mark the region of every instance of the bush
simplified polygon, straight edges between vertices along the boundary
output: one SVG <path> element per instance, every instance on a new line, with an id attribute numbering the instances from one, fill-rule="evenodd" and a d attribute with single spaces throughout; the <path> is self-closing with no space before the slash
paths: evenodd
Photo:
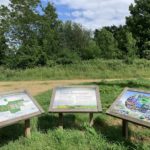
<path id="1" fill-rule="evenodd" d="M 125 57 L 124 62 L 127 64 L 133 64 L 134 60 L 133 58 L 129 57 Z"/>
<path id="2" fill-rule="evenodd" d="M 96 42 L 91 40 L 89 44 L 86 48 L 81 51 L 81 56 L 83 60 L 93 59 L 101 57 L 100 56 L 100 49 L 96 44 Z"/>
<path id="3" fill-rule="evenodd" d="M 150 60 L 150 50 L 144 50 L 143 53 L 143 57 L 146 59 Z"/>
<path id="4" fill-rule="evenodd" d="M 80 58 L 76 52 L 71 51 L 68 49 L 64 49 L 60 52 L 59 53 L 57 57 L 56 62 L 58 64 L 70 64 L 75 63 L 81 60 L 80 59 Z"/>

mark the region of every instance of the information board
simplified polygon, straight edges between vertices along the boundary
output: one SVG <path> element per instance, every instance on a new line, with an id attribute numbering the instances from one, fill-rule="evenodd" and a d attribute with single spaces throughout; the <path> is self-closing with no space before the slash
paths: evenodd
<path id="1" fill-rule="evenodd" d="M 112 105 L 108 110 L 107 113 L 110 115 L 118 117 L 135 123 L 145 126 L 150 127 L 150 92 L 148 91 L 136 90 L 138 89 L 125 88 L 123 92 L 121 94 Z"/>
<path id="2" fill-rule="evenodd" d="M 64 87 L 58 87 L 54 89 L 53 93 L 49 110 L 51 112 L 97 112 L 102 111 L 100 100 L 99 90 L 97 86 L 66 86 Z"/>
<path id="3" fill-rule="evenodd" d="M 17 91 L 6 93 L 1 93 L 0 96 L 0 127 L 6 126 L 10 124 L 12 124 L 21 120 L 29 119 L 30 118 L 34 116 L 36 116 L 42 113 L 43 113 L 43 111 L 42 109 L 37 103 L 30 95 L 27 91 L 23 90 L 21 91 Z"/>

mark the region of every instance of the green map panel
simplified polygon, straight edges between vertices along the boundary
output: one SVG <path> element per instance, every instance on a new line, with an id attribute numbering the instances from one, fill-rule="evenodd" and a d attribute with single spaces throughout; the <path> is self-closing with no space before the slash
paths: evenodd
<path id="1" fill-rule="evenodd" d="M 8 103 L 7 105 L 0 105 L 0 112 L 4 112 L 9 111 L 12 113 L 15 113 L 21 110 L 21 108 L 19 107 L 23 106 L 23 104 L 24 100 L 22 99 L 18 100 L 17 100 L 9 102 Z M 7 99 L 4 100 L 7 101 Z"/>

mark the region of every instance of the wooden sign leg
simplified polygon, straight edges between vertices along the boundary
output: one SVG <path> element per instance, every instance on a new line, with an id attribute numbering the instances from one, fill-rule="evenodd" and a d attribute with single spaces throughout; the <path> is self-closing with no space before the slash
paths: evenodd
<path id="1" fill-rule="evenodd" d="M 122 120 L 122 134 L 125 139 L 128 139 L 128 121 L 126 120 Z"/>
<path id="2" fill-rule="evenodd" d="M 59 113 L 59 128 L 62 128 L 63 130 L 63 113 Z"/>
<path id="3" fill-rule="evenodd" d="M 28 120 L 25 120 L 25 137 L 30 138 L 31 137 L 30 126 L 30 119 L 26 119 Z"/>
<path id="4" fill-rule="evenodd" d="M 93 115 L 93 113 L 89 113 L 89 123 L 90 127 L 92 127 L 94 122 Z"/>

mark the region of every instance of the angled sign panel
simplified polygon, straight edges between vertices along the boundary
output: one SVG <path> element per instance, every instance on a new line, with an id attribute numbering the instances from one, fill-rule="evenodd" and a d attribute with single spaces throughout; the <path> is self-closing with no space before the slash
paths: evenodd
<path id="1" fill-rule="evenodd" d="M 38 104 L 28 92 L 24 90 L 20 91 L 17 91 L 5 93 L 0 93 L 0 127 L 6 126 L 22 120 L 30 119 L 30 118 L 38 115 L 42 113 L 43 113 L 43 111 L 41 107 Z"/>
<path id="2" fill-rule="evenodd" d="M 49 112 L 100 112 L 102 111 L 100 99 L 99 90 L 97 86 L 61 86 L 63 87 L 58 87 L 54 89 L 50 105 L 49 110 Z"/>
<path id="3" fill-rule="evenodd" d="M 136 89 L 126 88 L 125 88 L 123 92 L 121 94 L 112 105 L 109 109 L 108 108 L 107 114 L 123 119 L 127 120 L 134 123 L 148 127 L 150 127 L 150 91 L 145 91 Z"/>

